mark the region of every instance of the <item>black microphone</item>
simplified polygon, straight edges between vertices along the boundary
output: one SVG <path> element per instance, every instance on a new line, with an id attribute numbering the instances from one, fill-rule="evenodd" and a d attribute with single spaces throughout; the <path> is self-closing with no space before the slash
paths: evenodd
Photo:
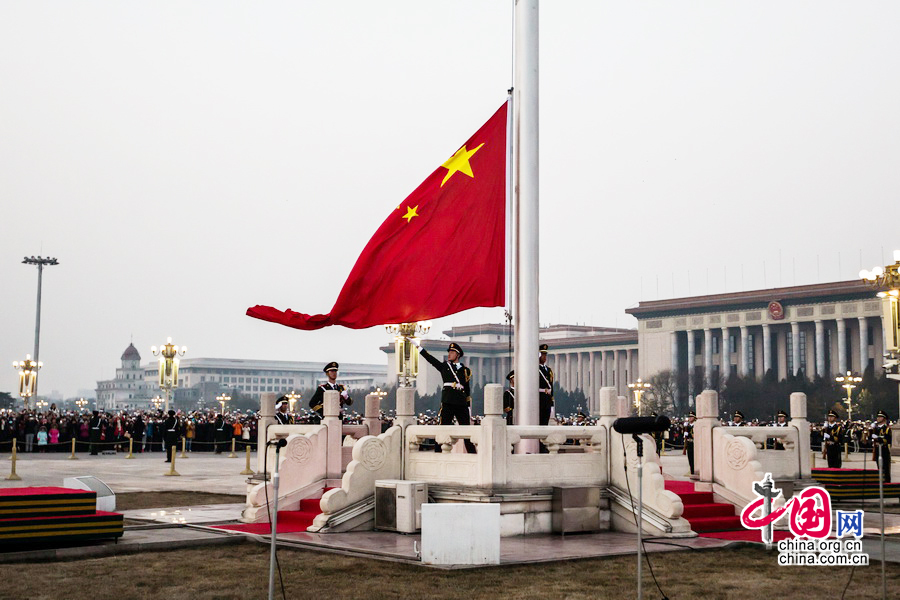
<path id="1" fill-rule="evenodd" d="M 287 444 L 286 438 L 280 438 L 268 441 L 266 446 L 276 446 L 276 448 L 284 448 Z"/>
<path id="2" fill-rule="evenodd" d="M 662 432 L 668 430 L 671 425 L 670 419 L 665 416 L 658 416 L 654 417 L 633 417 L 616 419 L 613 424 L 613 429 L 617 432 L 623 434 L 637 434 L 657 432 Z"/>

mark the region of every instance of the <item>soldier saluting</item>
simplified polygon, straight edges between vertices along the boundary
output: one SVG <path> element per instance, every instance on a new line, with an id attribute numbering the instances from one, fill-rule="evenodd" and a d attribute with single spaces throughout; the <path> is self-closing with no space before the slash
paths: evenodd
<path id="1" fill-rule="evenodd" d="M 351 405 L 353 401 L 349 394 L 349 388 L 342 384 L 336 382 L 339 366 L 337 362 L 331 361 L 323 369 L 328 379 L 325 383 L 319 385 L 316 390 L 309 403 L 310 408 L 315 412 L 318 417 L 318 422 L 323 418 L 324 396 L 324 391 L 336 391 L 340 392 L 340 407 Z"/>
<path id="2" fill-rule="evenodd" d="M 422 357 L 440 372 L 443 381 L 442 387 L 440 417 L 440 425 L 452 425 L 454 418 L 461 425 L 469 425 L 471 421 L 470 417 L 469 408 L 471 370 L 459 361 L 463 355 L 463 349 L 454 342 L 448 346 L 448 360 L 442 362 L 426 351 L 418 340 L 412 339 L 413 343 L 417 346 Z M 464 444 L 468 453 L 476 453 L 475 446 L 467 439 Z"/>

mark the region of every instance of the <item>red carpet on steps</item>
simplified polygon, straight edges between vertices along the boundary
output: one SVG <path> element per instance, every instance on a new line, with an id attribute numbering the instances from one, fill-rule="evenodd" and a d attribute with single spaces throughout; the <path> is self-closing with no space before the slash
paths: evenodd
<path id="1" fill-rule="evenodd" d="M 315 517 L 321 513 L 320 506 L 321 497 L 301 500 L 299 510 L 295 511 L 278 511 L 277 524 L 277 533 L 305 532 L 312 524 Z M 225 530 L 260 535 L 266 535 L 271 533 L 271 525 L 268 521 L 260 523 L 242 523 L 212 526 L 212 527 Z M 332 489 L 328 487 L 325 491 Z"/>
<path id="2" fill-rule="evenodd" d="M 741 524 L 735 507 L 731 504 L 714 502 L 712 492 L 699 492 L 695 490 L 694 483 L 689 481 L 665 480 L 665 489 L 676 493 L 682 500 L 684 507 L 683 517 L 689 522 L 693 531 L 697 532 L 700 537 L 704 537 L 729 540 L 761 542 L 761 531 L 745 529 Z M 788 531 L 774 531 L 775 542 L 792 536 Z"/>

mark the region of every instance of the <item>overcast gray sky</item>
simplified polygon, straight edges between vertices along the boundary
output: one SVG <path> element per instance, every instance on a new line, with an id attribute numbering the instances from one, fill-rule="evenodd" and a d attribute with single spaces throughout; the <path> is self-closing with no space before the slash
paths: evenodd
<path id="1" fill-rule="evenodd" d="M 0 0 L 0 191 L 5 215 L 0 242 L 0 358 L 10 365 L 32 351 L 37 271 L 20 263 L 23 255 L 54 255 L 61 264 L 44 271 L 41 391 L 71 395 L 111 376 L 132 337 L 144 359 L 168 336 L 188 348 L 188 356 L 383 363 L 378 347 L 389 340 L 383 329 L 302 332 L 247 318 L 244 309 L 258 303 L 312 313 L 329 311 L 360 251 L 388 213 L 497 109 L 511 83 L 511 1 L 265 2 L 62 2 Z M 900 35 L 900 4 L 893 2 L 553 2 L 541 5 L 541 321 L 634 326 L 623 310 L 641 300 L 854 278 L 900 246 L 894 212 L 900 180 Z M 434 322 L 436 328 L 502 320 L 502 309 L 478 309 Z M 0 372 L 0 390 L 14 391 L 17 376 L 11 366 Z"/>

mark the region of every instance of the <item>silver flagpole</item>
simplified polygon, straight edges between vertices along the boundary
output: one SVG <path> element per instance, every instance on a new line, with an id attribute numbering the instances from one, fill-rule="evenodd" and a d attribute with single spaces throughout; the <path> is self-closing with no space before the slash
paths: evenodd
<path id="1" fill-rule="evenodd" d="M 539 172 L 539 61 L 539 37 L 538 0 L 517 0 L 515 10 L 515 81 L 514 90 L 516 121 L 517 233 L 517 295 L 515 321 L 516 351 L 516 370 L 518 422 L 523 425 L 537 425 L 539 401 L 538 393 L 539 325 Z M 537 452 L 538 444 L 536 440 L 522 440 L 519 452 Z"/>

